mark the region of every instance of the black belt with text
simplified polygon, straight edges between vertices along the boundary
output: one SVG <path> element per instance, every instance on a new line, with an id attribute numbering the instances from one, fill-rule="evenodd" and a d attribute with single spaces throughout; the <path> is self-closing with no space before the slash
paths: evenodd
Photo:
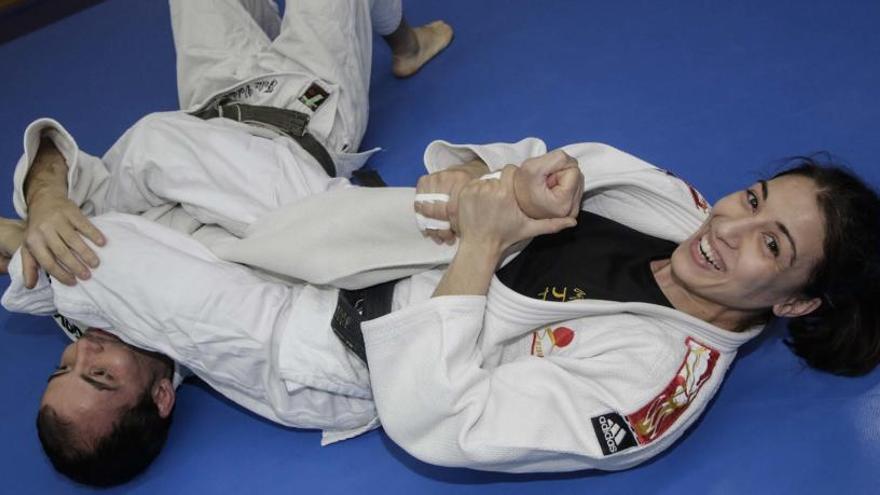
<path id="1" fill-rule="evenodd" d="M 331 321 L 331 328 L 343 344 L 367 365 L 367 359 L 361 324 L 365 321 L 380 317 L 390 313 L 394 286 L 397 281 L 392 281 L 359 290 L 340 290 L 336 309 Z"/>

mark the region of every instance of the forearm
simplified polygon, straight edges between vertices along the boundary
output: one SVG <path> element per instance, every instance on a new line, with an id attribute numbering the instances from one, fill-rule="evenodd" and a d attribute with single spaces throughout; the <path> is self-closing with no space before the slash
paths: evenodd
<path id="1" fill-rule="evenodd" d="M 450 295 L 486 295 L 495 270 L 501 258 L 502 252 L 501 246 L 496 246 L 486 243 L 472 243 L 463 241 L 460 245 L 452 262 L 449 266 L 434 293 L 434 297 Z"/>
<path id="2" fill-rule="evenodd" d="M 102 246 L 104 242 L 102 235 L 88 220 L 82 211 L 83 203 L 92 189 L 92 185 L 100 183 L 100 173 L 93 174 L 85 173 L 80 167 L 78 175 L 80 184 L 71 189 L 68 180 L 68 172 L 84 161 L 93 162 L 93 168 L 103 170 L 101 161 L 77 151 L 71 136 L 60 134 L 60 126 L 56 123 L 52 126 L 40 128 L 29 127 L 25 153 L 16 171 L 16 188 L 15 199 L 16 209 L 27 221 L 23 239 L 22 264 L 26 288 L 33 288 L 37 282 L 40 266 L 63 284 L 74 284 L 76 278 L 85 279 L 89 277 L 91 268 L 97 267 L 99 261 L 94 252 L 82 242 L 83 236 Z"/>
<path id="3" fill-rule="evenodd" d="M 39 148 L 24 183 L 24 194 L 26 202 L 30 206 L 44 198 L 51 197 L 56 197 L 66 198 L 68 189 L 68 166 L 64 158 L 51 139 L 42 136 Z"/>

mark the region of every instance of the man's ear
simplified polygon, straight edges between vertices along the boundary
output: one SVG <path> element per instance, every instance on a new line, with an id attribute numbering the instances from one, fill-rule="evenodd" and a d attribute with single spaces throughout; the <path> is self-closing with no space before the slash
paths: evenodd
<path id="1" fill-rule="evenodd" d="M 157 407 L 160 417 L 166 418 L 170 415 L 174 405 L 176 397 L 175 389 L 170 379 L 167 378 L 163 378 L 153 384 L 151 394 L 153 400 Z"/>
<path id="2" fill-rule="evenodd" d="M 820 307 L 822 303 L 821 298 L 813 298 L 805 299 L 793 297 L 787 301 L 773 306 L 772 310 L 774 315 L 778 317 L 783 317 L 792 318 L 806 315 L 811 313 Z"/>

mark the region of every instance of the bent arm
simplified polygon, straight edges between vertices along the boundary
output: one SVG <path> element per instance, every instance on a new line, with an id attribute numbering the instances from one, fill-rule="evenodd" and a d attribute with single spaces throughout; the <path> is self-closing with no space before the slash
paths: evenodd
<path id="1" fill-rule="evenodd" d="M 89 209 L 88 200 L 106 181 L 106 172 L 100 160 L 79 152 L 73 139 L 56 121 L 41 119 L 31 124 L 25 132 L 25 149 L 14 174 L 15 190 L 13 199 L 17 212 L 27 221 L 20 255 L 25 287 L 32 288 L 37 284 L 38 271 L 41 266 L 63 284 L 74 284 L 77 278 L 86 280 L 90 275 L 90 270 L 99 264 L 97 256 L 82 240 L 87 238 L 100 245 L 104 243 L 103 234 L 90 223 L 81 208 Z"/>

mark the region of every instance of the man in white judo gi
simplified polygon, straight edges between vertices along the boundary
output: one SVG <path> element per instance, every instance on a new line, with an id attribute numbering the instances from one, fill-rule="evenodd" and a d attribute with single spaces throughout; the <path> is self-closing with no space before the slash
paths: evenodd
<path id="1" fill-rule="evenodd" d="M 399 77 L 409 77 L 450 42 L 453 31 L 441 20 L 413 29 L 405 22 L 399 0 L 347 1 L 306 0 L 292 3 L 282 22 L 274 2 L 263 0 L 171 1 L 181 108 L 191 113 L 173 112 L 149 117 L 128 131 L 101 160 L 80 151 L 72 137 L 57 122 L 43 118 L 31 124 L 25 134 L 25 152 L 16 169 L 14 204 L 25 223 L 3 221 L 4 239 L 25 239 L 12 264 L 13 284 L 7 294 L 8 308 L 41 314 L 55 314 L 47 272 L 55 281 L 55 288 L 89 279 L 99 263 L 96 246 L 125 244 L 125 236 L 96 228 L 85 217 L 113 210 L 135 213 L 201 240 L 215 241 L 237 235 L 263 212 L 305 195 L 346 185 L 348 178 L 373 152 L 356 153 L 367 124 L 367 103 L 373 31 L 385 37 L 393 53 L 392 71 Z M 125 345 L 108 333 L 84 330 L 89 326 L 57 314 L 60 326 L 77 342 L 67 349 L 57 372 L 52 375 L 40 422 L 42 440 L 56 467 L 79 480 L 94 484 L 118 484 L 142 470 L 161 449 L 174 404 L 173 364 L 167 357 Z M 4 266 L 13 250 L 5 250 Z M 316 426 L 338 423 L 320 420 Z M 104 326 L 119 331 L 120 325 Z"/>

